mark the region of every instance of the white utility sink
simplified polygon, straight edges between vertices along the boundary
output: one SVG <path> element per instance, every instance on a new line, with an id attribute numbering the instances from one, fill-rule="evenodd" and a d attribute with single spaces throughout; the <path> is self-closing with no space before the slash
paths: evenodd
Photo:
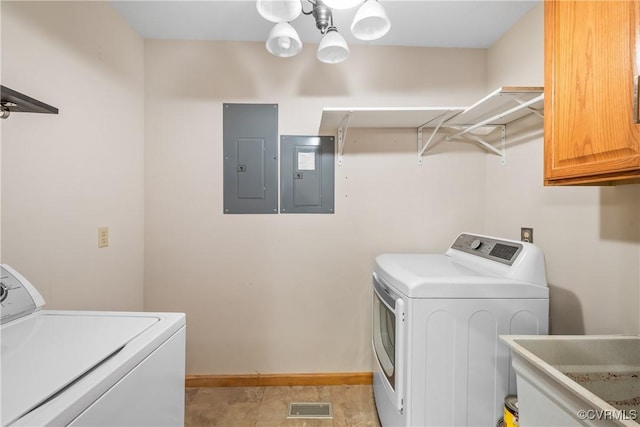
<path id="1" fill-rule="evenodd" d="M 502 335 L 501 339 L 511 347 L 513 366 L 516 372 L 520 421 L 520 427 L 619 426 L 639 426 L 640 416 L 640 336 L 532 336 Z"/>

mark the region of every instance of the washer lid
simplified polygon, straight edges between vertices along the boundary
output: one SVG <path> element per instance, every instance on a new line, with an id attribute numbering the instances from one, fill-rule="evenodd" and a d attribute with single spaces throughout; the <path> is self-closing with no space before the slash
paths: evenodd
<path id="1" fill-rule="evenodd" d="M 494 272 L 473 268 L 460 262 L 445 254 L 384 254 L 376 257 L 376 273 L 388 284 L 406 296 L 416 298 L 548 298 L 548 288 L 502 276 Z"/>
<path id="2" fill-rule="evenodd" d="M 70 384 L 117 352 L 138 335 L 160 320 L 156 316 L 142 317 L 135 317 L 124 314 L 111 316 L 49 314 L 41 312 L 20 320 L 3 325 L 0 331 L 2 350 L 2 389 L 1 402 L 2 414 L 1 425 L 9 425 Z"/>

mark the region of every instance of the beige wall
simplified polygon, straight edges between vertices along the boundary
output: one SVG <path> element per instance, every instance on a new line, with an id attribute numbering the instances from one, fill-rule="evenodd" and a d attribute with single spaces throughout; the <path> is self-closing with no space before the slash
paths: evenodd
<path id="1" fill-rule="evenodd" d="M 188 321 L 188 372 L 192 374 L 275 372 L 342 372 L 371 370 L 370 326 L 371 294 L 370 276 L 375 255 L 385 252 L 443 251 L 462 229 L 480 230 L 483 225 L 485 154 L 478 147 L 453 143 L 437 145 L 418 167 L 416 157 L 417 130 L 349 130 L 343 166 L 336 166 L 336 214 L 330 215 L 223 215 L 222 148 L 222 102 L 279 103 L 279 134 L 317 134 L 323 106 L 411 106 L 468 105 L 485 95 L 485 51 L 354 46 L 349 60 L 338 66 L 321 65 L 315 58 L 315 46 L 307 45 L 299 58 L 279 59 L 268 54 L 261 43 L 145 41 L 145 310 L 185 310 Z"/>
<path id="2" fill-rule="evenodd" d="M 141 310 L 143 306 L 143 110 L 143 41 L 106 2 L 12 2 L 2 1 L 2 84 L 60 108 L 60 115 L 13 114 L 2 123 L 2 261 L 15 267 L 34 283 L 46 299 L 48 308 Z M 97 250 L 97 226 L 110 226 L 110 247 Z"/>
<path id="3" fill-rule="evenodd" d="M 508 129 L 507 165 L 501 167 L 495 158 L 487 156 L 487 173 L 486 232 L 518 239 L 521 226 L 533 226 L 535 242 L 545 251 L 547 275 L 551 290 L 551 328 L 553 333 L 563 334 L 568 333 L 638 333 L 640 329 L 640 184 L 614 187 L 543 187 L 543 143 L 538 118 L 531 117 Z M 543 4 L 534 9 L 515 27 L 488 51 L 488 79 L 491 88 L 504 84 L 543 85 Z M 501 216 L 490 215 L 495 206 L 501 208 Z"/>

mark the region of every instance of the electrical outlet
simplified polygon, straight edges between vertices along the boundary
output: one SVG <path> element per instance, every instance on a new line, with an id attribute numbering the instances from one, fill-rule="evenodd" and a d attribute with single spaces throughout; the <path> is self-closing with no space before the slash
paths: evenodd
<path id="1" fill-rule="evenodd" d="M 98 248 L 102 248 L 110 246 L 109 245 L 109 231 L 108 227 L 104 226 L 102 227 L 98 227 Z"/>
<path id="2" fill-rule="evenodd" d="M 531 243 L 533 243 L 533 228 L 529 228 L 523 227 L 521 229 L 521 241 Z"/>

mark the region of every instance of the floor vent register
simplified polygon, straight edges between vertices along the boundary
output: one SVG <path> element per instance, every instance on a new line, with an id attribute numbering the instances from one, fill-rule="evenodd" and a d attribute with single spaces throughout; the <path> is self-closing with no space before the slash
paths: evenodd
<path id="1" fill-rule="evenodd" d="M 325 419 L 333 419 L 331 403 L 321 402 L 311 402 L 309 403 L 290 403 L 287 418 L 302 418 Z"/>

